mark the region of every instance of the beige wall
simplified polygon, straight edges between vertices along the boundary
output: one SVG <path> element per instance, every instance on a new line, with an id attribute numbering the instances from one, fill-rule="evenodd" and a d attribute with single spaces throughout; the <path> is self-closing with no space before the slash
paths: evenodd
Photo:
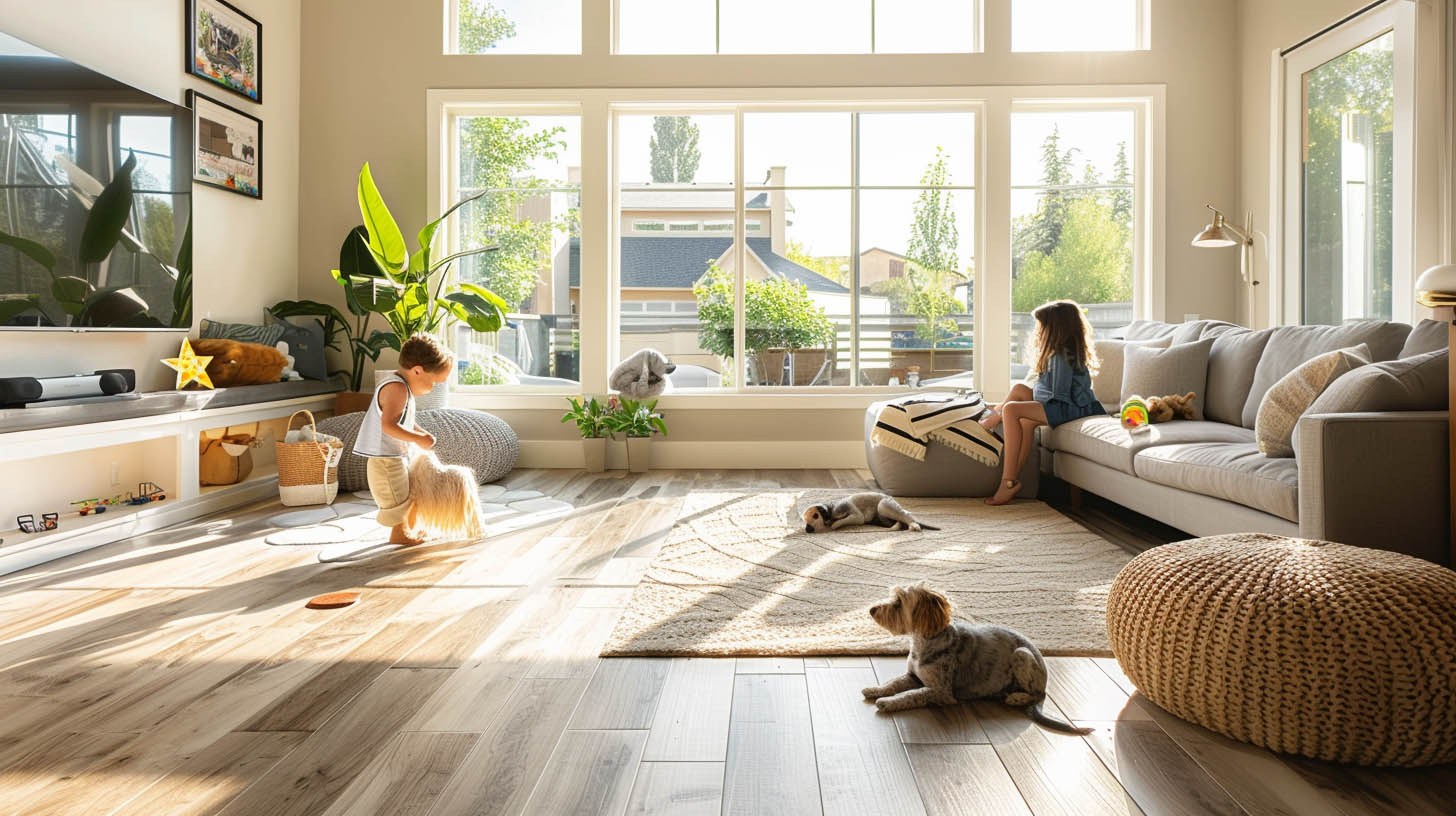
<path id="1" fill-rule="evenodd" d="M 246 10 L 264 25 L 264 104 L 256 104 L 183 73 L 183 16 L 181 0 L 65 0 L 0 0 L 0 26 L 5 32 L 182 105 L 186 89 L 194 88 L 264 120 L 264 199 L 260 201 L 194 184 L 194 317 L 259 323 L 265 305 L 296 296 L 298 286 L 299 16 L 297 0 L 249 0 Z M 170 389 L 175 375 L 157 360 L 176 355 L 181 333 L 114 333 L 16 332 L 0 332 L 0 376 L 65 374 L 115 367 L 135 368 L 141 390 Z"/>

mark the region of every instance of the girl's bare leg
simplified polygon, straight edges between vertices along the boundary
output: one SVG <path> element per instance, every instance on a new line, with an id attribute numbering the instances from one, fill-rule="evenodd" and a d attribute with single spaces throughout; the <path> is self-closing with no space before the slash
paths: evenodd
<path id="1" fill-rule="evenodd" d="M 1033 400 L 1032 389 L 1024 383 L 1018 383 L 1013 386 L 1008 395 L 1007 400 L 999 405 L 990 405 L 991 410 L 989 414 L 981 419 L 980 423 L 988 430 L 992 430 L 1001 425 L 1003 419 L 1002 408 L 1006 403 Z"/>
<path id="2" fill-rule="evenodd" d="M 1003 403 L 1002 412 L 1006 419 L 1004 432 L 1003 465 L 1001 480 L 995 495 L 985 500 L 988 505 L 998 505 L 1008 503 L 1021 488 L 1016 480 L 1028 457 L 1035 427 L 1039 424 L 1046 424 L 1046 416 L 1043 406 L 1034 400 Z M 1009 483 L 1016 486 L 1008 487 Z"/>

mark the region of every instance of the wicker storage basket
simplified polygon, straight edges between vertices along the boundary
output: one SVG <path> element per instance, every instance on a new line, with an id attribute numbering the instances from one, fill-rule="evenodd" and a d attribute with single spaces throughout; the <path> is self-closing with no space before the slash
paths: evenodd
<path id="1" fill-rule="evenodd" d="M 332 503 L 338 492 L 338 465 L 344 451 L 343 441 L 331 438 L 327 441 L 275 442 L 280 499 L 284 505 L 295 506 Z M 313 433 L 317 436 L 317 428 L 313 415 L 308 410 L 300 410 L 290 417 L 286 431 L 292 429 L 293 421 L 301 414 L 306 416 Z"/>

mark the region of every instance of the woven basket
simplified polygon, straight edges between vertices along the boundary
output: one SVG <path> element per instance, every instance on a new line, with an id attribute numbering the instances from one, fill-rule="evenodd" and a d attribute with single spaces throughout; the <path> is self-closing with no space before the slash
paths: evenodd
<path id="1" fill-rule="evenodd" d="M 1136 557 L 1116 577 L 1107 601 L 1108 636 L 1120 666 L 1144 696 L 1171 713 L 1237 740 L 1321 760 L 1364 765 L 1417 766 L 1456 761 L 1456 572 L 1423 560 L 1389 551 L 1255 534 L 1234 534 L 1159 546 Z"/>
<path id="2" fill-rule="evenodd" d="M 333 440 L 326 442 L 275 442 L 280 499 L 285 506 L 296 506 L 332 503 L 338 492 L 338 465 L 344 451 L 343 441 Z M 301 410 L 290 416 L 285 434 L 292 429 L 293 421 L 301 414 L 306 416 L 310 427 L 317 433 L 317 426 L 311 411 Z"/>

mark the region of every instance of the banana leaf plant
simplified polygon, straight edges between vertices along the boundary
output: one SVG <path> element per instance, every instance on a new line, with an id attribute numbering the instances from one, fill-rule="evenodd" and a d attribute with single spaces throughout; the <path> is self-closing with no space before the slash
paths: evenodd
<path id="1" fill-rule="evenodd" d="M 0 244 L 11 246 L 44 268 L 51 277 L 50 295 L 73 326 L 188 327 L 191 321 L 191 226 L 190 220 L 174 267 L 158 260 L 175 278 L 171 324 L 165 324 L 151 313 L 149 305 L 129 286 L 96 288 L 86 276 L 56 274 L 57 259 L 52 251 L 37 242 L 0 231 Z M 85 270 L 104 261 L 124 238 L 136 252 L 152 255 L 140 242 L 126 232 L 125 227 L 131 215 L 134 197 L 132 175 L 137 162 L 134 153 L 128 152 L 128 157 L 91 204 L 77 248 L 76 269 Z M 65 319 L 57 320 L 42 308 L 39 296 L 31 294 L 0 297 L 0 325 L 33 308 L 54 325 L 67 325 Z"/>
<path id="2" fill-rule="evenodd" d="M 497 332 L 504 323 L 509 304 L 487 288 L 472 283 L 452 281 L 450 271 L 456 260 L 497 250 L 495 246 L 470 248 L 438 259 L 433 257 L 435 237 L 447 218 L 468 203 L 482 197 L 484 193 L 466 197 L 420 229 L 417 235 L 418 248 L 410 253 L 403 234 L 373 180 L 367 161 L 358 175 L 357 196 L 364 225 L 350 236 L 359 235 L 364 241 L 345 244 L 351 257 L 332 273 L 346 292 L 346 298 L 356 298 L 362 306 L 383 316 L 393 332 L 390 347 L 398 349 L 401 342 L 415 334 L 438 335 L 456 320 L 479 332 Z"/>
<path id="3" fill-rule="evenodd" d="M 331 304 L 308 300 L 283 301 L 268 308 L 270 312 L 280 318 L 308 316 L 319 318 L 324 332 L 326 346 L 341 353 L 347 352 L 350 368 L 331 371 L 329 375 L 346 377 L 350 391 L 361 391 L 366 361 L 375 361 L 386 347 L 398 348 L 398 341 L 393 333 L 369 328 L 373 315 L 393 306 L 393 289 L 385 284 L 369 252 L 367 232 L 361 224 L 351 230 L 340 248 L 339 268 L 333 271 L 333 277 L 344 290 L 347 316 Z"/>

